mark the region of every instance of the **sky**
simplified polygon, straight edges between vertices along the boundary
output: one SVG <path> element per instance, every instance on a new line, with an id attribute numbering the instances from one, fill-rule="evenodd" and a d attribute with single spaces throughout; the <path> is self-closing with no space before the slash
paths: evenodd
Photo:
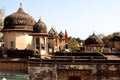
<path id="1" fill-rule="evenodd" d="M 42 21 L 47 25 L 48 31 L 49 31 L 51 27 L 54 27 L 58 33 L 61 31 L 65 32 L 65 30 L 67 30 L 68 36 L 77 37 L 75 38 L 85 39 L 94 33 L 97 35 L 98 34 L 102 34 L 106 35 L 111 34 L 114 32 L 120 32 L 120 0 L 1 0 L 0 4 L 0 8 L 4 8 L 5 10 L 5 16 L 7 16 L 11 14 L 16 12 L 20 6 L 20 3 L 22 3 L 22 7 L 26 13 L 27 13 L 33 17 L 37 22 L 41 16 Z"/>

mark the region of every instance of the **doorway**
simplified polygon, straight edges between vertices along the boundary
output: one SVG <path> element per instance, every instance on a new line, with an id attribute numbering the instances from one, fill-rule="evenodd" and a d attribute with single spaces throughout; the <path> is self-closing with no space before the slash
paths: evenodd
<path id="1" fill-rule="evenodd" d="M 79 76 L 69 76 L 69 79 L 67 80 L 81 80 Z"/>

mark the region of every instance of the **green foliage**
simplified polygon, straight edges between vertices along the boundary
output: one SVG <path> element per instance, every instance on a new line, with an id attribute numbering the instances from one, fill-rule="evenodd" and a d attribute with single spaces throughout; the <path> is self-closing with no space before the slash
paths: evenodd
<path id="1" fill-rule="evenodd" d="M 72 52 L 77 52 L 78 48 L 79 49 L 77 40 L 74 38 L 70 37 L 68 41 L 68 43 L 70 47 Z"/>
<path id="2" fill-rule="evenodd" d="M 106 36 L 105 36 L 102 38 L 103 42 L 105 45 L 105 47 L 109 47 L 110 45 L 110 39 L 115 36 L 119 36 L 120 34 L 120 32 L 115 32 L 110 35 Z"/>
<path id="3" fill-rule="evenodd" d="M 103 37 L 103 40 L 102 38 L 104 45 L 105 43 L 105 47 L 109 47 L 110 43 L 110 39 L 112 38 L 112 35 L 108 35 L 108 36 Z"/>

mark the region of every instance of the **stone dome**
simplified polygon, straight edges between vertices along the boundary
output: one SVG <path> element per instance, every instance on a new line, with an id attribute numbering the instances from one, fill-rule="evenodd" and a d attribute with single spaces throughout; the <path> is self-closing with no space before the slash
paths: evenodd
<path id="1" fill-rule="evenodd" d="M 33 29 L 33 33 L 47 33 L 47 27 L 44 22 L 43 22 L 40 18 L 38 22 L 34 24 Z"/>
<path id="2" fill-rule="evenodd" d="M 89 45 L 96 44 L 103 44 L 103 41 L 94 34 L 92 35 L 85 40 L 85 45 Z"/>
<path id="3" fill-rule="evenodd" d="M 33 17 L 24 12 L 23 7 L 22 9 L 21 5 L 17 12 L 10 15 L 5 18 L 4 23 L 4 28 L 2 29 L 25 29 L 32 30 L 33 28 L 34 23 L 35 25 L 35 20 L 32 18 Z"/>
<path id="4" fill-rule="evenodd" d="M 59 34 L 59 38 L 61 39 L 65 39 L 65 36 L 63 32 L 61 31 Z"/>
<path id="5" fill-rule="evenodd" d="M 48 33 L 48 36 L 51 37 L 56 37 L 58 34 L 54 28 L 51 28 Z"/>

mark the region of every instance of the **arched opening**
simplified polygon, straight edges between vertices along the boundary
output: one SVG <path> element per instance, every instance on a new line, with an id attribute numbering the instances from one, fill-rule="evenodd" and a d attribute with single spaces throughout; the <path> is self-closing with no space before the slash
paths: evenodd
<path id="1" fill-rule="evenodd" d="M 67 80 L 80 80 L 82 79 L 78 76 L 69 76 L 69 79 Z"/>
<path id="2" fill-rule="evenodd" d="M 38 38 L 36 38 L 36 49 L 40 50 L 38 49 L 40 49 L 40 39 Z"/>
<path id="3" fill-rule="evenodd" d="M 36 40 L 35 43 L 35 47 L 36 45 L 35 50 L 35 52 L 38 56 L 40 52 L 40 39 L 38 38 L 34 39 Z"/>

